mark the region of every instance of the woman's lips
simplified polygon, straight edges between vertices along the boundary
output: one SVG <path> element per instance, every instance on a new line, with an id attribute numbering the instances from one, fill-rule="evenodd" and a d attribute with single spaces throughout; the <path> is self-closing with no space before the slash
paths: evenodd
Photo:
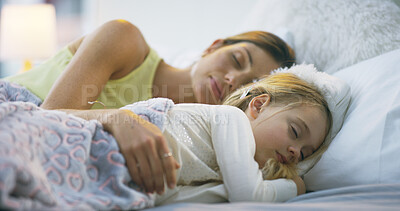
<path id="1" fill-rule="evenodd" d="M 288 163 L 288 162 L 285 156 L 284 156 L 278 152 L 276 152 L 278 161 L 281 163 L 285 164 Z"/>
<path id="2" fill-rule="evenodd" d="M 211 88 L 213 95 L 217 98 L 215 99 L 222 100 L 223 96 L 223 91 L 217 82 L 214 78 L 210 76 L 210 82 Z"/>

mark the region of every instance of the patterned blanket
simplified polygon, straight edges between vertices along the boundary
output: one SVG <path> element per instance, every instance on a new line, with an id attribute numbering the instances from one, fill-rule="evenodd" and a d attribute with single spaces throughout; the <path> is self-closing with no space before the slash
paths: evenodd
<path id="1" fill-rule="evenodd" d="M 41 100 L 24 88 L 4 81 L 0 81 L 0 209 L 33 209 L 37 210 L 50 209 L 82 209 L 86 210 L 133 209 L 141 209 L 153 206 L 154 201 L 151 195 L 144 194 L 131 180 L 122 155 L 119 151 L 118 145 L 113 136 L 106 132 L 98 121 L 93 120 L 87 121 L 59 111 L 44 110 L 39 107 Z M 158 109 L 156 113 L 161 114 L 171 107 L 163 105 L 162 109 Z M 141 106 L 155 106 L 149 103 Z"/>

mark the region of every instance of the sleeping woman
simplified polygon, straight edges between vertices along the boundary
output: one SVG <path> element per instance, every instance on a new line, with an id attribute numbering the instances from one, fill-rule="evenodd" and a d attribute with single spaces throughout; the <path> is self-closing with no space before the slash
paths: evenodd
<path id="1" fill-rule="evenodd" d="M 129 173 L 132 177 L 143 172 L 141 160 L 136 160 L 135 169 L 126 170 L 125 160 L 118 151 L 118 146 L 112 136 L 105 133 L 97 121 L 86 121 L 59 111 L 49 111 L 36 108 L 31 104 L 27 110 L 19 107 L 28 105 L 19 102 L 13 103 L 1 103 L 2 107 L 8 104 L 13 105 L 0 110 L 6 112 L 26 111 L 25 118 L 2 114 L 9 124 L 1 124 L 2 129 L 9 130 L 11 135 L 3 135 L 3 140 L 14 144 L 2 144 L 13 149 L 4 148 L 3 152 L 14 152 L 14 157 L 29 169 L 21 167 L 16 185 L 10 189 L 10 196 L 25 194 L 29 199 L 27 203 L 14 203 L 9 197 L 6 205 L 36 205 L 36 207 L 50 207 L 65 206 L 73 208 L 114 209 L 137 209 L 160 204 L 183 201 L 213 202 L 222 201 L 284 201 L 305 191 L 304 183 L 297 175 L 295 166 L 298 162 L 309 159 L 323 152 L 326 138 L 332 125 L 332 116 L 327 102 L 318 89 L 291 73 L 277 73 L 241 89 L 230 95 L 223 105 L 181 104 L 175 105 L 168 99 L 155 99 L 130 105 L 117 110 L 128 114 L 138 120 L 132 122 L 127 119 L 119 119 L 112 116 L 102 120 L 104 126 L 120 124 L 129 125 L 140 123 L 154 126 L 149 120 L 160 128 L 167 139 L 168 147 L 163 151 L 144 153 L 158 153 L 163 161 L 175 158 L 181 166 L 177 173 L 177 182 L 178 186 L 156 196 L 141 192 L 131 180 Z M 19 132 L 19 137 L 25 137 L 23 132 L 34 131 L 27 138 L 25 143 L 21 143 L 24 139 L 15 139 L 12 132 Z M 20 128 L 11 122 L 13 118 L 17 121 L 25 121 Z M 33 145 L 29 154 L 21 146 Z M 33 116 L 40 117 L 42 121 L 29 121 Z M 86 131 L 84 136 L 77 131 Z M 60 131 L 59 127 L 68 127 Z M 141 117 L 147 120 L 138 121 Z M 88 114 L 78 112 L 74 114 Z M 44 127 L 43 121 L 48 123 Z M 5 155 L 2 159 L 10 157 Z M 284 177 L 289 179 L 276 179 Z"/>
<path id="2" fill-rule="evenodd" d="M 27 72 L 6 78 L 6 80 L 19 84 L 27 88 L 43 101 L 42 108 L 51 109 L 79 109 L 104 108 L 99 104 L 94 105 L 87 102 L 101 101 L 107 108 L 118 108 L 131 103 L 155 97 L 163 97 L 172 99 L 176 103 L 192 103 L 221 104 L 222 100 L 232 91 L 245 84 L 266 74 L 279 67 L 291 67 L 295 60 L 294 51 L 283 41 L 278 37 L 268 32 L 256 31 L 248 32 L 222 39 L 215 40 L 203 53 L 202 57 L 194 65 L 182 69 L 171 66 L 164 62 L 146 42 L 142 34 L 137 27 L 124 20 L 116 20 L 106 23 L 90 34 L 75 41 L 64 48 L 49 60 Z"/>
<path id="3" fill-rule="evenodd" d="M 137 27 L 126 21 L 117 20 L 106 23 L 93 32 L 73 42 L 64 48 L 49 60 L 27 72 L 6 78 L 5 80 L 16 83 L 25 87 L 42 100 L 41 107 L 47 109 L 100 109 L 118 108 L 137 101 L 146 100 L 153 97 L 163 97 L 171 99 L 176 103 L 193 103 L 220 104 L 228 94 L 243 85 L 261 77 L 279 67 L 291 67 L 295 60 L 294 51 L 283 41 L 278 37 L 268 32 L 256 31 L 248 32 L 222 39 L 215 40 L 203 53 L 202 57 L 193 65 L 182 69 L 174 67 L 164 62 L 146 42 L 144 37 Z M 175 184 L 174 175 L 176 160 L 170 159 L 166 162 L 160 162 L 156 153 L 143 153 L 143 151 L 153 152 L 166 150 L 165 140 L 159 131 L 139 126 L 133 128 L 122 125 L 118 127 L 114 125 L 107 128 L 117 139 L 126 158 L 133 154 L 140 160 L 147 176 L 139 179 L 134 178 L 135 182 L 144 186 L 148 192 L 161 191 L 163 186 L 153 186 L 165 182 L 161 179 L 166 175 L 168 183 Z M 97 111 L 94 117 L 102 114 L 112 116 L 116 111 Z M 127 159 L 128 166 L 134 167 L 134 160 Z M 146 181 L 155 180 L 146 184 L 142 183 L 145 177 Z M 160 173 L 158 169 L 165 170 Z"/>

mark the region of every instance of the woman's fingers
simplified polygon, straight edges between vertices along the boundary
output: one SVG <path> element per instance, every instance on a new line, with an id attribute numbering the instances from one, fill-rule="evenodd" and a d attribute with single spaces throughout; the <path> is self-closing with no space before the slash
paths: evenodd
<path id="1" fill-rule="evenodd" d="M 151 164 L 150 164 L 147 152 L 149 150 L 145 149 L 150 146 L 146 146 L 143 148 L 140 149 L 142 150 L 137 150 L 135 153 L 137 162 L 139 165 L 139 174 L 144 185 L 146 192 L 151 193 L 153 193 L 155 189 L 154 178 L 154 176 L 152 170 Z"/>
<path id="2" fill-rule="evenodd" d="M 133 154 L 129 153 L 127 154 L 125 153 L 126 162 L 127 164 L 128 170 L 132 178 L 132 179 L 140 188 L 145 189 L 143 180 L 142 180 L 140 176 L 140 172 L 139 168 L 140 168 L 139 164 L 136 160 Z"/>
<path id="3" fill-rule="evenodd" d="M 156 143 L 158 142 L 153 139 L 152 141 L 154 141 L 153 144 L 149 145 L 152 146 L 147 148 L 146 153 L 148 155 L 149 165 L 150 163 L 150 168 L 152 172 L 152 177 L 147 179 L 151 179 L 154 185 L 154 189 L 158 194 L 162 194 L 164 191 L 164 175 L 162 167 L 161 161 L 159 158 L 157 151 L 157 146 Z M 157 136 L 153 138 L 157 139 Z"/>
<path id="4" fill-rule="evenodd" d="M 136 179 L 140 182 L 141 180 L 147 192 L 152 193 L 155 191 L 159 194 L 163 193 L 165 188 L 164 181 L 165 176 L 169 188 L 174 188 L 176 184 L 176 169 L 180 167 L 172 155 L 169 149 L 163 136 L 155 136 L 151 138 L 148 138 L 144 145 L 140 149 L 135 152 L 136 156 L 137 163 L 139 164 L 140 179 Z"/>
<path id="5" fill-rule="evenodd" d="M 165 138 L 161 137 L 157 140 L 158 145 L 157 143 L 160 153 L 160 158 L 162 162 L 162 166 L 163 174 L 165 174 L 166 180 L 169 188 L 174 188 L 176 184 L 176 169 L 179 168 L 179 164 L 178 164 L 167 146 Z"/>
<path id="6" fill-rule="evenodd" d="M 117 139 L 120 149 L 126 160 L 127 166 L 132 179 L 137 185 L 145 189 L 147 192 L 152 193 L 156 190 L 160 195 L 164 190 L 165 185 L 164 176 L 169 188 L 173 188 L 176 184 L 176 174 L 175 172 L 179 165 L 171 155 L 168 147 L 167 142 L 159 128 L 153 124 L 144 120 L 129 110 L 120 110 L 117 115 L 122 115 L 120 119 L 130 118 L 134 121 L 125 121 L 124 124 L 106 124 L 107 127 Z"/>

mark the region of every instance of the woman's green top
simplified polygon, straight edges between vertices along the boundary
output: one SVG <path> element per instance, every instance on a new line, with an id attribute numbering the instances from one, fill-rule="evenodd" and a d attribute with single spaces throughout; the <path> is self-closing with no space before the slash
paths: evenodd
<path id="1" fill-rule="evenodd" d="M 118 108 L 131 103 L 148 99 L 152 97 L 152 87 L 155 73 L 161 59 L 155 51 L 152 48 L 142 64 L 126 76 L 122 78 L 114 80 L 109 80 L 101 92 L 97 100 L 105 104 L 106 108 Z M 73 56 L 68 47 L 65 47 L 53 57 L 46 61 L 42 64 L 26 72 L 4 78 L 5 80 L 19 84 L 27 88 L 41 99 L 44 100 L 55 82 L 69 63 Z M 87 85 L 82 87 L 83 99 L 85 99 L 91 95 L 95 95 L 98 91 L 96 87 Z M 92 106 L 92 109 L 104 108 L 101 104 L 97 103 Z M 89 102 L 81 102 L 85 104 Z"/>

